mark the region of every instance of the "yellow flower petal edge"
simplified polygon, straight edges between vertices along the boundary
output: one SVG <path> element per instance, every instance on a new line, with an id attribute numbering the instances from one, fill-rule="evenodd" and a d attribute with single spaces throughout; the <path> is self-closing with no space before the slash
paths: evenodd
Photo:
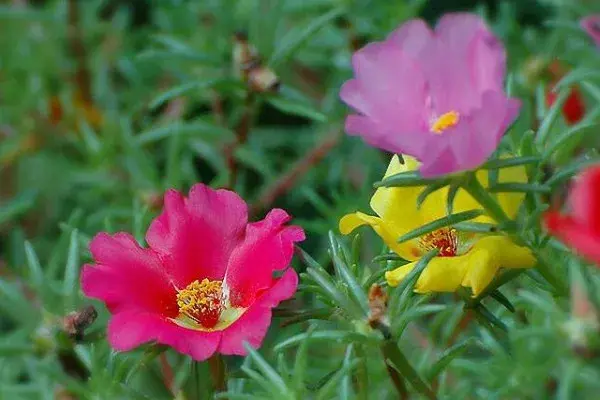
<path id="1" fill-rule="evenodd" d="M 383 240 L 390 249 L 402 257 L 408 260 L 415 260 L 414 243 L 408 243 L 398 244 L 396 239 L 400 236 L 394 232 L 381 218 L 365 214 L 361 212 L 354 213 L 345 215 L 339 222 L 339 229 L 341 233 L 345 235 L 350 233 L 355 229 L 364 225 L 369 225 Z"/>
<path id="2" fill-rule="evenodd" d="M 421 275 L 415 287 L 415 291 L 419 293 L 436 292 L 451 292 L 456 290 L 459 286 L 470 287 L 474 296 L 479 295 L 490 283 L 500 268 L 526 268 L 533 267 L 536 261 L 530 250 L 515 244 L 507 237 L 501 236 L 488 236 L 477 241 L 469 252 L 461 256 L 451 257 L 437 257 L 432 259 Z M 385 273 L 385 278 L 390 286 L 397 286 L 416 265 L 414 262 Z"/>
<path id="3" fill-rule="evenodd" d="M 453 292 L 460 286 L 468 268 L 469 263 L 467 261 L 468 255 L 453 257 L 435 257 L 429 263 L 418 279 L 414 290 L 419 293 L 438 292 Z M 416 266 L 416 261 L 385 273 L 385 278 L 388 284 L 393 287 L 398 286 L 404 279 Z"/>

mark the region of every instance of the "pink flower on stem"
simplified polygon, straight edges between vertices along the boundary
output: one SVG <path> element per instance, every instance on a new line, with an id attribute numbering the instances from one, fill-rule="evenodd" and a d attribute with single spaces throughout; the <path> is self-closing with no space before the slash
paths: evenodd
<path id="1" fill-rule="evenodd" d="M 358 112 L 346 118 L 346 131 L 352 135 L 359 135 L 369 144 L 387 151 L 406 154 L 417 158 L 422 164 L 420 171 L 423 176 L 431 177 L 475 168 L 484 162 L 495 150 L 509 125 L 516 119 L 521 103 L 505 95 L 503 85 L 505 70 L 505 49 L 479 17 L 470 14 L 456 13 L 444 15 L 433 32 L 422 20 L 411 20 L 392 33 L 382 42 L 371 43 L 353 55 L 352 62 L 355 77 L 344 84 L 341 90 L 341 99 Z"/>
<path id="2" fill-rule="evenodd" d="M 598 47 L 600 47 L 600 13 L 595 15 L 591 15 L 582 19 L 580 22 L 581 26 L 589 35 L 593 40 Z"/>
<path id="3" fill-rule="evenodd" d="M 141 248 L 133 237 L 126 233 L 109 234 L 100 232 L 89 245 L 96 264 L 84 266 L 81 278 L 83 292 L 88 296 L 102 300 L 112 314 L 108 329 L 108 340 L 114 349 L 125 352 L 147 342 L 155 342 L 169 346 L 200 361 L 208 358 L 215 353 L 245 355 L 244 340 L 255 348 L 259 347 L 270 325 L 272 308 L 295 294 L 299 277 L 290 265 L 294 250 L 294 243 L 304 240 L 304 231 L 299 227 L 285 225 L 291 217 L 282 209 L 274 209 L 261 221 L 248 224 L 247 205 L 236 193 L 225 190 L 214 190 L 202 184 L 193 186 L 187 198 L 174 190 L 166 191 L 164 212 L 154 220 L 145 237 L 150 248 Z"/>

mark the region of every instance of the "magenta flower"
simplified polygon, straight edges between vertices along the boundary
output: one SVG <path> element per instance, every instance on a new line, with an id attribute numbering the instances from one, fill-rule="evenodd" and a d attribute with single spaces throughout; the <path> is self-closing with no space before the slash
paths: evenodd
<path id="1" fill-rule="evenodd" d="M 96 264 L 84 266 L 81 279 L 83 292 L 88 296 L 104 301 L 112 315 L 108 329 L 108 339 L 113 348 L 120 351 L 126 351 L 147 342 L 155 342 L 169 346 L 198 360 L 204 360 L 215 353 L 245 355 L 244 340 L 257 349 L 260 345 L 270 325 L 272 308 L 295 293 L 299 281 L 296 272 L 289 266 L 294 252 L 294 243 L 305 239 L 301 227 L 284 225 L 291 217 L 282 209 L 274 209 L 261 221 L 248 224 L 246 203 L 235 193 L 227 190 L 214 190 L 202 184 L 193 186 L 187 199 L 173 189 L 165 193 L 165 208 L 162 214 L 153 221 L 146 236 L 149 248 L 141 248 L 133 237 L 126 233 L 109 234 L 100 232 L 89 245 Z M 280 277 L 273 277 L 274 271 L 281 271 Z"/>
<path id="2" fill-rule="evenodd" d="M 588 33 L 598 47 L 600 47 L 600 13 L 595 15 L 591 15 L 582 19 L 580 23 L 582 28 Z"/>
<path id="3" fill-rule="evenodd" d="M 425 176 L 435 176 L 475 168 L 484 162 L 496 148 L 507 128 L 516 118 L 520 105 L 519 100 L 507 98 L 503 90 L 505 70 L 505 49 L 477 15 L 458 13 L 444 15 L 433 32 L 422 20 L 411 20 L 388 36 L 385 41 L 372 43 L 355 53 L 352 60 L 355 77 L 343 84 L 340 98 L 359 113 L 347 117 L 345 130 L 352 135 L 359 135 L 369 144 L 387 151 L 406 154 L 417 158 L 422 164 L 420 171 Z"/>

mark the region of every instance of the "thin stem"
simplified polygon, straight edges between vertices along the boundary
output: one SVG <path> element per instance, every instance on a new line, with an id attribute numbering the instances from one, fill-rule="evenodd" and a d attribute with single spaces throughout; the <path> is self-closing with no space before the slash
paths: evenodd
<path id="1" fill-rule="evenodd" d="M 472 174 L 466 181 L 463 187 L 476 201 L 480 203 L 489 215 L 499 223 L 508 223 L 510 220 L 498 202 L 481 184 L 476 178 L 475 174 Z"/>
<path id="2" fill-rule="evenodd" d="M 227 390 L 227 376 L 226 365 L 221 355 L 215 354 L 213 357 L 209 358 L 208 363 L 211 376 L 214 388 L 216 392 L 221 392 Z"/>
<path id="3" fill-rule="evenodd" d="M 416 370 L 412 366 L 406 357 L 398 347 L 397 343 L 392 339 L 386 339 L 381 347 L 388 371 L 401 399 L 408 399 L 409 395 L 405 384 L 404 379 L 408 380 L 415 390 L 430 400 L 436 400 L 436 395 L 420 376 Z"/>

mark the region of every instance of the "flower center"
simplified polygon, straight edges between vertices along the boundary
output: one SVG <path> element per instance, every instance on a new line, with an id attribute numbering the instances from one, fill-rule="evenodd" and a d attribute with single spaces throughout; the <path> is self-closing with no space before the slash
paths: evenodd
<path id="1" fill-rule="evenodd" d="M 443 228 L 424 235 L 420 239 L 419 246 L 424 253 L 437 248 L 439 250 L 438 257 L 452 257 L 457 255 L 458 253 L 459 242 L 456 230 L 451 228 Z"/>
<path id="2" fill-rule="evenodd" d="M 455 111 L 450 111 L 438 117 L 435 121 L 431 126 L 431 132 L 438 134 L 442 134 L 444 130 L 445 130 L 458 124 L 460 117 L 459 113 Z"/>
<path id="3" fill-rule="evenodd" d="M 222 288 L 222 281 L 216 280 L 209 280 L 205 278 L 200 283 L 197 279 L 191 283 L 184 289 L 178 292 L 177 297 L 177 302 L 180 314 L 190 319 L 206 328 L 212 328 L 218 323 L 224 308 L 224 302 Z"/>

